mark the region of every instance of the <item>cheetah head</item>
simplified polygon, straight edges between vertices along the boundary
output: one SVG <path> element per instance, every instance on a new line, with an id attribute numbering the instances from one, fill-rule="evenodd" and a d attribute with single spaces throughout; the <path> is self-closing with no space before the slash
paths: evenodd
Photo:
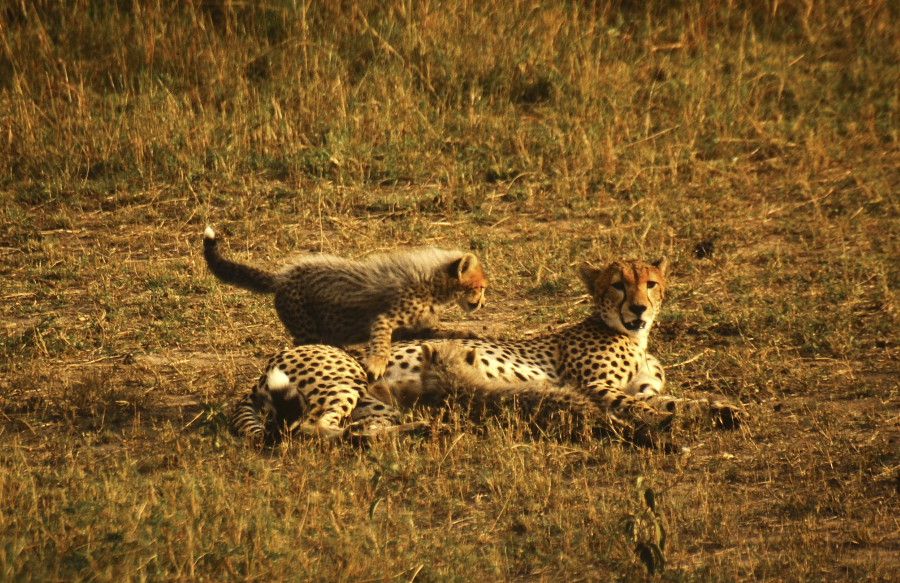
<path id="1" fill-rule="evenodd" d="M 460 385 L 472 384 L 474 378 L 483 379 L 483 376 L 478 349 L 473 347 L 467 347 L 456 341 L 446 341 L 434 343 L 423 343 L 422 348 L 422 371 L 420 376 L 422 391 L 420 402 L 427 404 L 439 404 L 451 393 L 455 392 Z"/>
<path id="2" fill-rule="evenodd" d="M 485 290 L 487 286 L 487 280 L 483 266 L 475 255 L 471 253 L 465 253 L 461 258 L 451 263 L 446 271 L 455 290 L 456 301 L 464 311 L 471 312 L 483 307 L 485 299 Z"/>
<path id="3" fill-rule="evenodd" d="M 580 275 L 593 299 L 596 311 L 610 328 L 632 336 L 646 335 L 658 313 L 665 294 L 666 282 L 667 259 L 663 258 L 651 264 L 636 260 L 614 261 L 604 268 L 596 268 L 587 264 L 583 265 L 580 270 Z"/>
<path id="4" fill-rule="evenodd" d="M 449 371 L 466 371 L 471 368 L 481 371 L 479 358 L 480 356 L 478 348 L 466 346 L 460 342 L 451 340 L 441 342 L 427 343 L 422 344 L 423 376 L 435 370 L 443 369 Z"/>

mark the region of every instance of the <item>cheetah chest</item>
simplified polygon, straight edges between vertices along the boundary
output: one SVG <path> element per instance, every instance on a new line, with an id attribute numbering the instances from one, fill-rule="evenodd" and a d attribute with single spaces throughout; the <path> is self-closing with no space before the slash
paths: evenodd
<path id="1" fill-rule="evenodd" d="M 583 386 L 597 382 L 601 382 L 608 386 L 625 387 L 639 372 L 644 367 L 646 359 L 644 352 L 638 344 L 622 339 L 605 337 L 595 338 L 583 338 L 580 342 L 568 345 L 564 351 L 560 372 L 563 381 Z"/>

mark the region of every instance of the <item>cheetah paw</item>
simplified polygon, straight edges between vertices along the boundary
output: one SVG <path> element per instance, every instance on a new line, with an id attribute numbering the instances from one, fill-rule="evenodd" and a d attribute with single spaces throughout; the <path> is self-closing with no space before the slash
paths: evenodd
<path id="1" fill-rule="evenodd" d="M 368 373 L 370 380 L 376 380 L 381 378 L 384 374 L 387 367 L 388 357 L 383 355 L 370 355 L 365 358 L 363 363 Z"/>
<path id="2" fill-rule="evenodd" d="M 430 434 L 431 430 L 429 423 L 422 421 L 417 421 L 413 422 L 392 424 L 380 424 L 382 423 L 351 425 L 351 430 L 349 435 L 353 438 L 364 440 L 393 435 L 404 434 L 411 434 L 421 436 L 426 436 Z"/>
<path id="3" fill-rule="evenodd" d="M 674 408 L 663 410 L 647 407 L 647 408 L 639 410 L 633 412 L 634 421 L 640 426 L 657 431 L 665 432 L 671 429 L 675 415 Z"/>

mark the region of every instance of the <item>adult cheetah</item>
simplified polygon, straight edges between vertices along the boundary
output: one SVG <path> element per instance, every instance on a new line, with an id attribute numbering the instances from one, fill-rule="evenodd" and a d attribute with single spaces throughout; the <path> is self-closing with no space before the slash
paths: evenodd
<path id="1" fill-rule="evenodd" d="M 585 264 L 580 269 L 580 275 L 593 301 L 593 312 L 584 320 L 551 333 L 520 340 L 465 339 L 454 341 L 469 349 L 476 349 L 485 391 L 493 380 L 524 384 L 537 382 L 578 391 L 607 412 L 645 426 L 666 426 L 677 412 L 694 417 L 707 417 L 719 426 L 729 428 L 738 425 L 738 413 L 734 406 L 715 400 L 679 398 L 662 394 L 665 382 L 664 371 L 658 360 L 647 352 L 650 331 L 665 297 L 667 261 L 662 259 L 652 264 L 637 260 L 614 261 L 601 269 Z M 386 402 L 401 405 L 423 391 L 421 373 L 424 361 L 422 342 L 396 342 L 385 375 L 369 387 L 369 393 Z M 470 387 L 477 376 L 470 375 L 467 381 Z M 430 341 L 432 345 L 445 341 Z"/>

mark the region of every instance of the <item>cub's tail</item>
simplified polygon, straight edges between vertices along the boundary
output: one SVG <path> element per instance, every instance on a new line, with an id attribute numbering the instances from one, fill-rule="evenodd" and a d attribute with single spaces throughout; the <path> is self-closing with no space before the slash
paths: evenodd
<path id="1" fill-rule="evenodd" d="M 276 276 L 257 268 L 235 262 L 225 258 L 219 253 L 217 236 L 211 227 L 207 226 L 204 232 L 204 256 L 208 267 L 215 276 L 222 281 L 258 293 L 274 293 L 276 289 Z"/>

